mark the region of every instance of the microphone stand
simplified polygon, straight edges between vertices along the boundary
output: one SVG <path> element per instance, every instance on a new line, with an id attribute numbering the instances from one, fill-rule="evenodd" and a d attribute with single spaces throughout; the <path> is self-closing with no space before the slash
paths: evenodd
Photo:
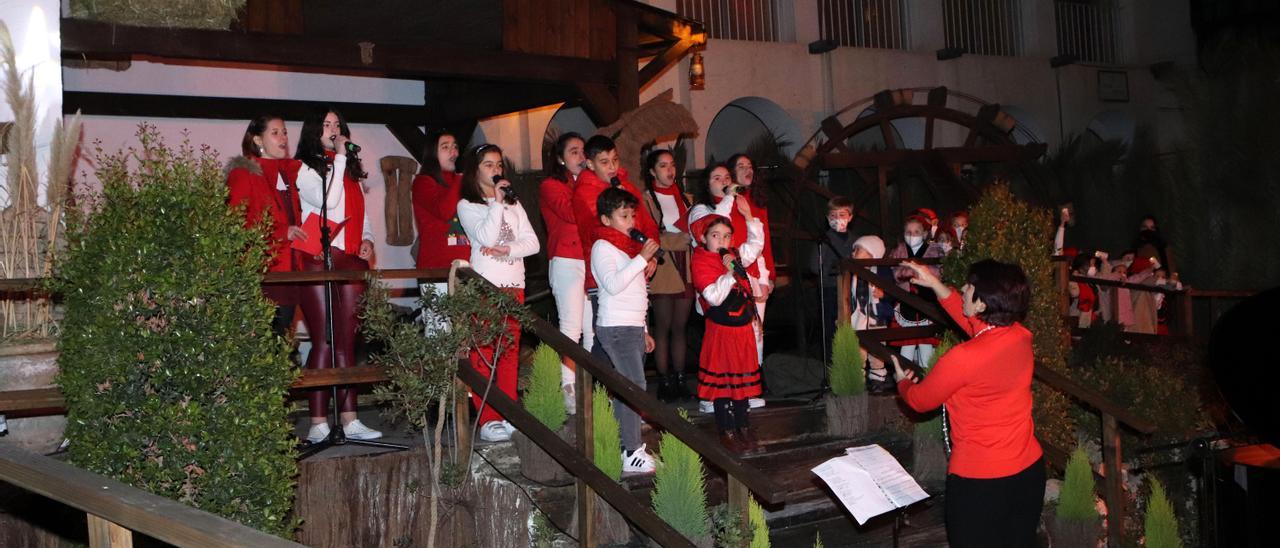
<path id="1" fill-rule="evenodd" d="M 338 395 L 338 384 L 330 387 L 332 400 L 330 417 L 332 424 L 328 438 L 316 443 L 305 443 L 299 449 L 298 460 L 307 459 L 327 449 L 350 444 L 354 445 L 390 449 L 396 451 L 409 449 L 406 445 L 370 440 L 357 440 L 347 438 L 340 420 L 340 403 Z M 322 177 L 322 194 L 320 228 L 322 255 L 325 272 L 333 272 L 333 264 L 331 251 L 332 237 L 328 223 L 328 202 L 329 192 L 333 182 L 336 169 L 331 166 L 327 183 Z M 337 368 L 336 346 L 334 344 L 334 333 L 332 304 L 333 280 L 326 280 L 324 294 L 325 328 L 324 339 L 327 343 L 331 367 Z M 335 154 L 345 152 L 335 148 Z"/>

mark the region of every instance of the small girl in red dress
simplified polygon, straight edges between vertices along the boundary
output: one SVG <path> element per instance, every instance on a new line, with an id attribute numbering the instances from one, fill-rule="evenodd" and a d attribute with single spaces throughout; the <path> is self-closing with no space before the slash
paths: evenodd
<path id="1" fill-rule="evenodd" d="M 712 401 L 720 442 L 734 452 L 754 450 L 757 443 L 748 423 L 748 399 L 761 395 L 761 375 L 752 322 L 758 321 L 753 300 L 752 281 L 741 265 L 754 263 L 763 248 L 763 224 L 751 215 L 749 207 L 739 208 L 747 219 L 748 238 L 737 250 L 730 246 L 733 229 L 730 219 L 713 213 L 690 219 L 691 231 L 700 246 L 694 250 L 691 262 L 691 277 L 698 294 L 698 306 L 706 317 L 704 338 L 700 358 L 701 367 L 698 377 L 698 396 L 700 400 Z"/>

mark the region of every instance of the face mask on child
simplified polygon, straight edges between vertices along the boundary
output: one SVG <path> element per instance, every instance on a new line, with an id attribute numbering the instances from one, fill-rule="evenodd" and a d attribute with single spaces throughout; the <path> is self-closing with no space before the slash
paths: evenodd
<path id="1" fill-rule="evenodd" d="M 1091 277 L 1096 275 L 1097 273 L 1097 267 L 1095 266 L 1090 266 L 1087 270 L 1087 276 Z"/>
<path id="2" fill-rule="evenodd" d="M 828 218 L 828 222 L 831 229 L 840 232 L 845 232 L 849 223 L 849 219 L 835 218 Z"/>
<path id="3" fill-rule="evenodd" d="M 905 241 L 909 247 L 914 248 L 918 248 L 923 242 L 924 238 L 923 236 L 915 235 L 904 234 Z"/>

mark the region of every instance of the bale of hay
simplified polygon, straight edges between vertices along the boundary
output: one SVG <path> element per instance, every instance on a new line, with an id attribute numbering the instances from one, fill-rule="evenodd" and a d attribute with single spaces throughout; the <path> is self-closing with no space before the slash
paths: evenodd
<path id="1" fill-rule="evenodd" d="M 179 28 L 228 29 L 247 0 L 71 0 L 71 17 L 88 19 L 133 26 Z"/>

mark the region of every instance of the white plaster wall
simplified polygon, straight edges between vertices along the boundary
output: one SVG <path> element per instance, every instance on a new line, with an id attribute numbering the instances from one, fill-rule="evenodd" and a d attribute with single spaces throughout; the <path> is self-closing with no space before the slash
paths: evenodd
<path id="1" fill-rule="evenodd" d="M 0 19 L 8 29 L 15 48 L 17 69 L 26 77 L 30 77 L 35 103 L 37 128 L 36 133 L 37 167 L 42 182 L 47 169 L 49 149 L 56 121 L 61 117 L 62 103 L 61 50 L 59 24 L 60 4 L 58 0 L 29 0 L 17 1 L 9 0 L 0 2 Z M 0 121 L 13 121 L 13 113 L 6 101 L 0 100 Z M 43 186 L 40 190 L 40 200 L 43 200 Z"/>
<path id="2" fill-rule="evenodd" d="M 126 71 L 119 72 L 102 69 L 64 69 L 63 74 L 67 90 L 205 96 L 268 98 L 299 100 L 384 103 L 414 105 L 423 105 L 424 90 L 422 81 L 270 71 L 241 68 L 207 67 L 136 62 Z M 85 116 L 85 144 L 100 143 L 104 150 L 113 151 L 136 144 L 135 133 L 140 122 L 152 123 L 172 145 L 187 137 L 193 144 L 208 144 L 225 160 L 240 154 L 240 143 L 248 121 L 116 117 L 112 116 Z M 407 246 L 387 246 L 384 211 L 385 185 L 378 164 L 380 158 L 390 155 L 411 156 L 384 126 L 375 124 L 351 124 L 352 140 L 361 144 L 365 170 L 368 174 L 366 200 L 377 247 L 377 266 L 381 268 L 412 268 L 414 261 Z M 294 151 L 301 128 L 301 120 L 288 120 L 286 126 L 290 134 L 290 149 Z M 91 158 L 84 158 L 81 165 L 84 180 L 91 185 L 96 184 Z"/>

